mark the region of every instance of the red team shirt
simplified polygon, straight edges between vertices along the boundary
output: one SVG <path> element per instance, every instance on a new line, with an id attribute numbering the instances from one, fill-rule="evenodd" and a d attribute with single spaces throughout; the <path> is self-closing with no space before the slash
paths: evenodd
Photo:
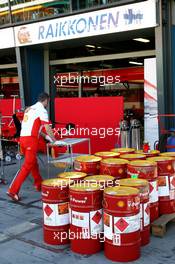
<path id="1" fill-rule="evenodd" d="M 39 135 L 39 134 L 42 128 L 42 125 L 47 124 L 49 124 L 48 115 L 47 111 L 44 107 L 42 103 L 38 102 L 37 103 L 33 105 L 26 110 L 24 114 L 24 119 L 23 117 L 21 132 L 20 136 L 23 137 L 28 136 L 37 137 L 38 139 Z"/>

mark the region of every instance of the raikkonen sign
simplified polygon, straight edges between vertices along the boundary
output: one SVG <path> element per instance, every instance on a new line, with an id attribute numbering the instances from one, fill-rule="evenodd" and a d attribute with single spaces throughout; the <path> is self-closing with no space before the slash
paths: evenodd
<path id="1" fill-rule="evenodd" d="M 154 27 L 156 26 L 156 5 L 155 0 L 150 0 L 139 3 L 116 7 L 75 15 L 68 16 L 54 19 L 42 22 L 39 22 L 26 25 L 19 26 L 14 28 L 15 32 L 15 36 L 16 46 L 32 45 L 35 44 L 53 42 L 64 40 L 73 39 L 91 36 L 114 33 L 139 29 Z"/>

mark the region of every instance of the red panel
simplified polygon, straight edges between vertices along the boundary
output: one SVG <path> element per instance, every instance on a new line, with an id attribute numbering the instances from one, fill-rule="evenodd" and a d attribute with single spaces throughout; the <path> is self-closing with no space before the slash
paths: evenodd
<path id="1" fill-rule="evenodd" d="M 108 150 L 114 147 L 118 140 L 118 130 L 114 131 L 116 128 L 119 128 L 119 122 L 123 117 L 123 97 L 91 97 L 87 98 L 55 98 L 55 121 L 65 124 L 70 122 L 76 125 L 75 133 L 76 131 L 75 137 L 90 137 L 91 141 L 92 153 L 97 151 Z M 81 151 L 85 153 L 85 147 L 87 153 L 87 146 L 83 146 L 79 145 L 77 150 L 76 146 L 76 152 Z M 84 133 L 80 133 L 80 128 L 88 128 L 89 130 Z M 105 134 L 110 127 L 110 135 Z M 98 135 L 94 135 L 97 131 Z M 112 129 L 114 132 L 112 134 Z"/>
<path id="2" fill-rule="evenodd" d="M 0 111 L 2 114 L 2 116 L 12 116 L 13 114 L 13 99 L 0 99 Z M 21 100 L 19 99 L 14 100 L 16 101 L 15 105 L 16 105 L 15 109 L 17 110 L 21 109 Z"/>
<path id="3" fill-rule="evenodd" d="M 16 130 L 14 126 L 14 124 L 12 120 L 13 110 L 13 99 L 0 99 L 0 111 L 2 114 L 2 119 L 3 127 L 2 125 L 3 136 L 7 137 L 7 138 L 11 137 L 15 134 Z M 21 109 L 21 101 L 20 99 L 16 99 L 15 108 L 16 110 Z"/>

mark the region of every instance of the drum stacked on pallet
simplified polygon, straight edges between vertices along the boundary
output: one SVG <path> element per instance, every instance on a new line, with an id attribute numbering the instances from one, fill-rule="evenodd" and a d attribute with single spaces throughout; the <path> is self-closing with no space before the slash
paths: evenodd
<path id="1" fill-rule="evenodd" d="M 142 246 L 147 245 L 150 241 L 150 214 L 149 195 L 149 184 L 147 180 L 141 179 L 134 179 L 131 178 L 127 179 L 122 179 L 119 181 L 119 185 L 121 186 L 134 187 L 138 189 L 140 193 L 140 221 L 141 227 L 140 225 L 141 235 L 141 244 Z"/>
<path id="2" fill-rule="evenodd" d="M 85 182 L 84 184 L 77 183 L 73 186 L 70 186 L 70 228 L 71 248 L 73 252 L 83 254 L 93 254 L 101 250 L 102 246 L 100 239 L 100 234 L 103 230 L 102 200 L 103 193 L 100 186 Z"/>
<path id="3" fill-rule="evenodd" d="M 122 187 L 113 187 L 104 189 L 104 199 L 103 203 L 104 211 L 104 235 L 105 239 L 104 246 L 104 250 L 105 256 L 109 259 L 113 261 L 132 261 L 138 259 L 140 256 L 140 201 L 139 192 L 136 188 Z"/>
<path id="4" fill-rule="evenodd" d="M 174 213 L 175 211 L 175 187 L 174 162 L 174 158 L 168 157 L 160 156 L 152 158 L 148 159 L 151 160 L 157 163 L 158 173 L 158 184 L 159 204 L 159 213 L 161 214 L 165 214 Z"/>
<path id="5" fill-rule="evenodd" d="M 75 171 L 78 171 L 87 173 L 89 175 L 99 174 L 100 164 L 100 162 L 102 158 L 92 155 L 88 155 L 90 156 L 80 156 L 75 159 L 74 163 L 74 167 Z"/>
<path id="6" fill-rule="evenodd" d="M 165 153 L 160 153 L 160 156 L 169 157 L 173 158 L 174 160 L 173 164 L 174 170 L 175 172 L 175 152 L 163 152 Z"/>
<path id="7" fill-rule="evenodd" d="M 141 150 L 134 153 L 135 149 L 126 149 L 120 148 L 109 151 L 98 152 L 94 155 L 80 156 L 75 159 L 74 166 L 75 172 L 66 172 L 59 174 L 57 179 L 52 179 L 43 181 L 42 186 L 42 194 L 44 218 L 44 241 L 49 244 L 58 245 L 65 244 L 70 242 L 72 251 L 81 254 L 94 254 L 101 250 L 104 242 L 104 253 L 107 258 L 113 261 L 120 261 L 124 262 L 138 259 L 140 255 L 140 246 L 148 244 L 150 240 L 150 223 L 159 217 L 159 206 L 160 208 L 160 213 L 175 212 L 175 178 L 174 174 L 175 164 L 175 153 L 173 158 L 155 157 L 145 160 L 146 157 L 155 156 L 159 154 L 156 150 L 144 155 Z"/>
<path id="8" fill-rule="evenodd" d="M 150 221 L 152 222 L 158 218 L 159 214 L 158 194 L 158 183 L 157 178 L 158 180 L 157 173 L 157 164 L 154 162 L 146 160 L 137 160 L 130 162 L 128 165 L 128 177 L 131 178 L 139 178 L 148 180 L 149 184 L 150 194 L 149 192 L 150 211 Z"/>
<path id="9" fill-rule="evenodd" d="M 69 243 L 69 185 L 69 181 L 70 180 L 54 178 L 56 179 L 52 179 L 44 180 L 42 183 L 42 197 L 43 207 L 44 221 L 43 232 L 44 240 L 47 244 L 56 245 L 61 245 Z M 62 239 L 64 234 L 64 239 Z"/>

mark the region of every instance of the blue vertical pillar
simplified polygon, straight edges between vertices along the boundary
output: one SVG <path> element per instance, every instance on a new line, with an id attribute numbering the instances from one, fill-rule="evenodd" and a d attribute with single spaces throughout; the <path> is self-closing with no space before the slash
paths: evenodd
<path id="1" fill-rule="evenodd" d="M 20 55 L 21 61 L 21 73 L 23 77 L 23 83 L 24 97 L 25 105 L 27 106 L 33 104 L 37 101 L 38 94 L 42 92 L 44 92 L 44 52 L 42 48 L 25 47 L 20 48 L 21 57 Z"/>

